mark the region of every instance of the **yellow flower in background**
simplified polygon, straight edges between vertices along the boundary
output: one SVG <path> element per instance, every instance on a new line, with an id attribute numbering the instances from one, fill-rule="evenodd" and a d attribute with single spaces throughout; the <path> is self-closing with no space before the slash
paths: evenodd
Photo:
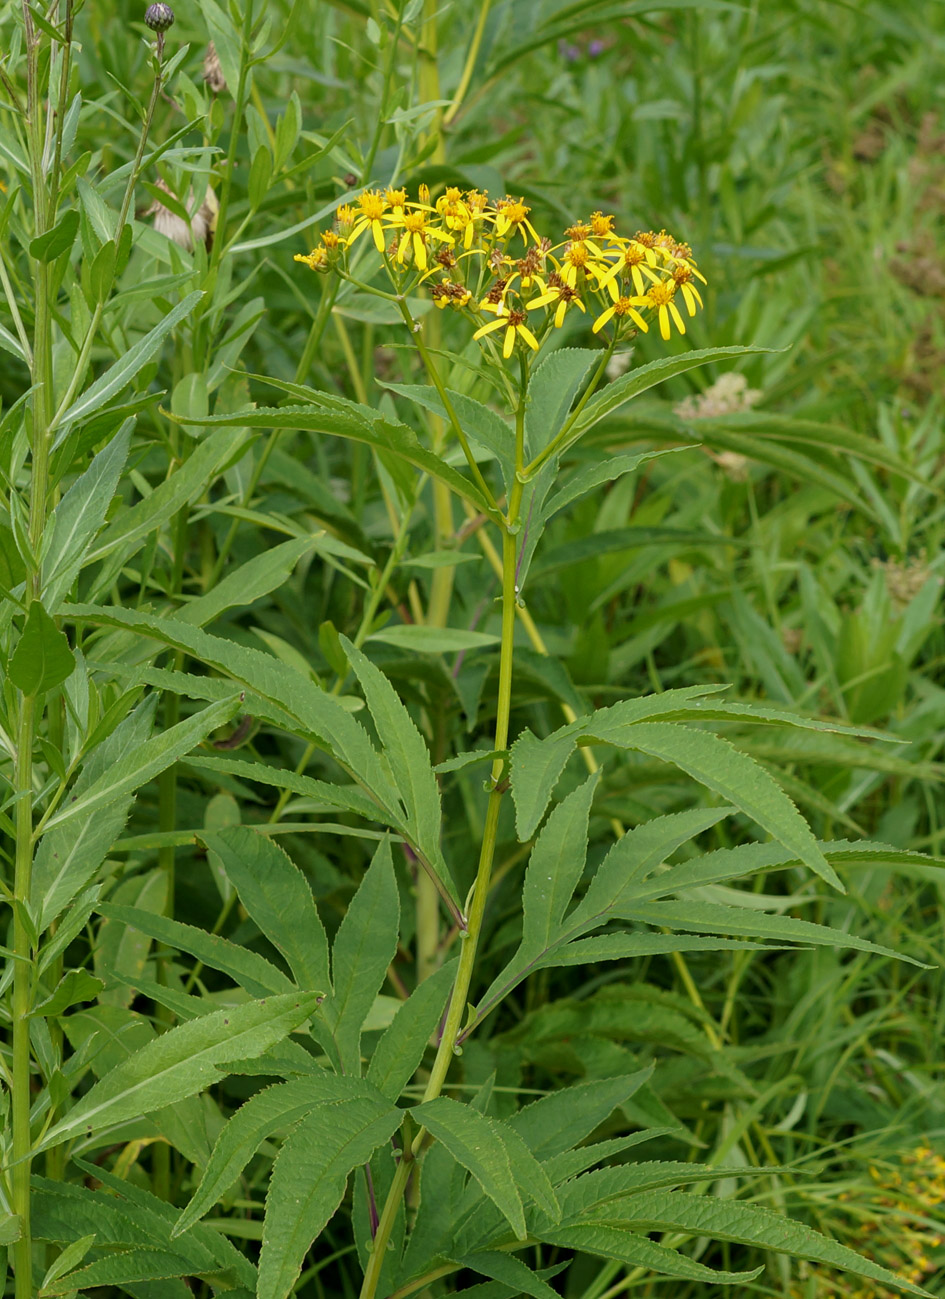
<path id="1" fill-rule="evenodd" d="M 696 316 L 696 304 L 702 308 L 703 303 L 698 290 L 691 281 L 694 273 L 694 267 L 681 263 L 673 269 L 672 274 L 674 284 L 681 293 L 690 316 Z"/>
<path id="2" fill-rule="evenodd" d="M 307 255 L 299 254 L 295 254 L 294 261 L 305 264 L 314 271 L 322 272 L 328 269 L 328 254 L 325 247 L 320 247 L 315 249 Z"/>
<path id="3" fill-rule="evenodd" d="M 482 326 L 474 333 L 473 338 L 477 340 L 488 334 L 501 328 L 506 330 L 503 346 L 503 357 L 507 359 L 511 356 L 517 336 L 522 338 L 533 351 L 538 351 L 540 345 L 526 323 L 526 315 L 525 311 L 510 310 L 506 316 L 501 317 Z"/>
<path id="4" fill-rule="evenodd" d="M 648 325 L 636 309 L 636 306 L 647 304 L 645 298 L 631 299 L 627 297 L 620 297 L 594 321 L 591 332 L 598 333 L 614 315 L 618 318 L 629 317 L 637 327 L 644 332 L 648 332 Z M 663 338 L 669 337 L 668 332 Z"/>

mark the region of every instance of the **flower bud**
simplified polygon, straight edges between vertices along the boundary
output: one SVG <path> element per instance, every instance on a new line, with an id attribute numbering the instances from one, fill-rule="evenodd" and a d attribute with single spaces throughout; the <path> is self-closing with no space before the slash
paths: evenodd
<path id="1" fill-rule="evenodd" d="M 174 12 L 168 4 L 162 3 L 156 3 L 149 6 L 146 11 L 144 20 L 146 25 L 153 31 L 163 33 L 172 26 L 175 20 Z"/>

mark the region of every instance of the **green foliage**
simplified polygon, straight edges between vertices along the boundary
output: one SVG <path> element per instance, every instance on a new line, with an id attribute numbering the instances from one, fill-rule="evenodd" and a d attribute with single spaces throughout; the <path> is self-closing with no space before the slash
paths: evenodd
<path id="1" fill-rule="evenodd" d="M 936 76 L 943 26 L 936 6 L 602 2 L 227 4 L 206 0 L 164 31 L 64 0 L 46 10 L 0 2 L 0 749 L 4 976 L 1 983 L 0 1228 L 14 1295 L 405 1299 L 769 1294 L 784 1299 L 880 1299 L 941 1289 L 941 1072 L 942 492 L 941 129 Z M 494 269 L 475 241 L 484 238 L 533 323 L 563 234 L 600 207 L 624 236 L 665 225 L 695 250 L 642 261 L 651 282 L 693 265 L 709 281 L 673 339 L 612 313 L 600 268 L 545 312 L 538 353 L 504 329 L 472 339 Z M 455 239 L 427 238 L 428 276 L 390 201 L 377 229 L 352 231 L 363 193 L 426 184 L 436 225 L 449 187 L 519 198 L 554 248 L 529 272 L 525 225 Z M 333 224 L 351 247 L 295 265 Z M 465 312 L 432 293 L 470 277 L 476 294 Z"/>

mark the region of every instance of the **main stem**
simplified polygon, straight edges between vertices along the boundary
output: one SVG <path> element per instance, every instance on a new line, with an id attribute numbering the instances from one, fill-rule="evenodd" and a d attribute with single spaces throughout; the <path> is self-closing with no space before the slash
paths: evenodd
<path id="1" fill-rule="evenodd" d="M 504 784 L 505 758 L 497 755 L 491 768 L 491 786 L 476 877 L 448 1012 L 423 1100 L 434 1100 L 443 1089 L 456 1046 L 474 970 L 479 938 L 490 888 Z M 517 539 L 523 491 L 522 482 L 517 477 L 510 493 L 508 514 L 503 521 L 502 626 L 495 740 L 495 750 L 500 756 L 508 747 L 516 602 Z M 420 1150 L 426 1132 L 422 1128 L 402 1157 L 383 1208 L 359 1298 L 374 1299 L 389 1242 L 413 1163 Z M 523 390 L 516 421 L 516 463 L 522 465 L 525 398 Z"/>

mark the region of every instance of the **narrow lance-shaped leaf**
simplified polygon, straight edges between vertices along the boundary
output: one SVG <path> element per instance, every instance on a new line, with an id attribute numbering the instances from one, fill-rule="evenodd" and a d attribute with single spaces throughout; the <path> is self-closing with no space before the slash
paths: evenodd
<path id="1" fill-rule="evenodd" d="M 90 1089 L 64 1118 L 47 1132 L 34 1150 L 44 1150 L 83 1133 L 99 1131 L 195 1095 L 225 1075 L 227 1062 L 260 1055 L 304 1022 L 318 1008 L 318 993 L 292 993 L 221 1010 L 172 1028 L 122 1062 Z"/>
<path id="2" fill-rule="evenodd" d="M 368 1161 L 378 1147 L 389 1140 L 402 1121 L 403 1113 L 387 1102 L 364 1097 L 318 1106 L 297 1124 L 284 1143 L 274 1165 L 268 1191 L 259 1266 L 258 1299 L 286 1299 L 298 1276 L 306 1254 L 337 1208 L 343 1196 L 349 1172 Z"/>
<path id="3" fill-rule="evenodd" d="M 199 1184 L 190 1202 L 180 1215 L 171 1232 L 172 1239 L 188 1231 L 232 1186 L 261 1144 L 279 1131 L 288 1130 L 317 1107 L 330 1103 L 373 1096 L 365 1082 L 325 1072 L 263 1089 L 248 1099 L 221 1130 Z"/>
<path id="4" fill-rule="evenodd" d="M 584 869 L 588 836 L 590 807 L 599 779 L 599 773 L 595 773 L 557 806 L 550 815 L 531 852 L 523 886 L 523 937 L 517 958 L 521 961 L 545 949 L 560 928 L 564 913 Z"/>
<path id="5" fill-rule="evenodd" d="M 388 842 L 384 840 L 379 846 L 372 863 L 348 908 L 336 935 L 332 950 L 332 995 L 325 1000 L 322 1017 L 334 1041 L 345 1073 L 360 1075 L 360 1042 L 363 1023 L 385 978 L 396 950 L 399 931 L 399 896 Z"/>
<path id="6" fill-rule="evenodd" d="M 110 769 L 105 771 L 87 790 L 67 801 L 49 820 L 46 830 L 107 806 L 151 780 L 186 754 L 213 731 L 231 719 L 239 708 L 240 700 L 237 694 L 230 699 L 213 705 L 148 740 L 136 751 L 125 756 Z"/>
<path id="7" fill-rule="evenodd" d="M 71 424 L 80 419 L 85 419 L 128 384 L 131 380 L 155 355 L 170 332 L 191 313 L 203 294 L 200 289 L 189 294 L 152 329 L 136 343 L 78 397 L 63 415 L 52 449 L 58 447 L 67 437 Z"/>
<path id="8" fill-rule="evenodd" d="M 366 1075 L 367 1079 L 391 1100 L 396 1100 L 419 1067 L 426 1049 L 441 1020 L 455 975 L 456 959 L 442 966 L 415 988 L 408 999 L 400 1008 L 375 1047 Z"/>
<path id="9" fill-rule="evenodd" d="M 412 1115 L 442 1143 L 456 1161 L 470 1172 L 507 1220 L 519 1240 L 524 1240 L 527 1234 L 522 1200 L 514 1180 L 508 1154 L 504 1143 L 495 1128 L 495 1122 L 469 1106 L 444 1097 L 440 1097 L 412 1109 Z"/>
<path id="10" fill-rule="evenodd" d="M 343 635 L 341 643 L 361 686 L 406 812 L 408 825 L 417 848 L 431 864 L 454 900 L 458 901 L 455 886 L 449 875 L 440 847 L 440 794 L 427 746 L 405 707 L 384 674 Z"/>
<path id="11" fill-rule="evenodd" d="M 317 912 L 309 883 L 285 852 L 270 839 L 245 826 L 234 826 L 202 837 L 213 859 L 230 880 L 247 912 L 286 960 L 298 985 L 305 989 L 317 989 L 327 993 L 329 982 L 327 937 Z"/>

